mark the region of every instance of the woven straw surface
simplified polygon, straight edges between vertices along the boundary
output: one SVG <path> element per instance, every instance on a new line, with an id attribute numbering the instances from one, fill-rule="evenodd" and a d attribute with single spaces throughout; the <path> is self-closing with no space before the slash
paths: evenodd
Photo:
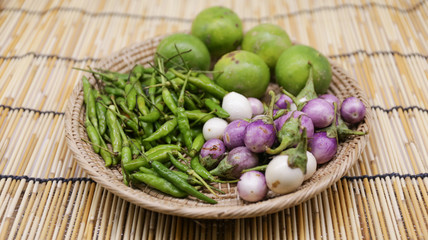
<path id="1" fill-rule="evenodd" d="M 69 101 L 65 117 L 65 127 L 69 148 L 74 152 L 76 160 L 92 179 L 115 194 L 139 206 L 164 213 L 193 218 L 204 218 L 213 219 L 254 217 L 276 212 L 296 205 L 313 197 L 330 186 L 346 173 L 358 159 L 366 144 L 368 135 L 353 138 L 340 145 L 338 152 L 333 160 L 319 168 L 312 178 L 304 183 L 298 190 L 292 193 L 280 196 L 272 193 L 268 194 L 268 199 L 255 203 L 246 203 L 237 196 L 236 184 L 225 184 L 217 186 L 226 192 L 217 197 L 212 194 L 206 194 L 218 202 L 215 206 L 192 199 L 182 199 L 170 197 L 149 188 L 142 190 L 123 185 L 121 172 L 114 168 L 105 168 L 103 159 L 93 151 L 91 145 L 86 143 L 88 138 L 83 125 L 85 110 L 83 103 L 83 85 L 79 82 L 73 92 Z M 149 65 L 152 61 L 157 46 L 162 37 L 158 37 L 129 47 L 101 61 L 96 67 L 98 68 L 127 73 L 137 64 Z M 330 91 L 342 101 L 346 98 L 352 96 L 360 98 L 367 107 L 368 102 L 357 82 L 346 75 L 343 69 L 333 64 L 332 68 L 333 76 Z M 372 118 L 370 108 L 363 122 L 359 124 L 358 130 L 368 132 L 368 120 Z M 278 86 L 272 84 L 269 89 L 279 90 Z M 88 76 L 93 85 L 96 81 L 92 76 Z"/>
<path id="2" fill-rule="evenodd" d="M 428 0 L 328 0 L 322 1 L 258 0 L 143 0 L 139 1 L 125 0 L 19 0 L 15 1 L 0 1 L 0 239 L 299 239 L 424 239 L 428 234 L 428 63 Z M 70 99 L 79 95 L 72 92 L 77 88 L 84 73 L 72 69 L 97 66 L 114 53 L 166 34 L 189 30 L 193 19 L 200 10 L 213 5 L 222 5 L 232 9 L 241 17 L 245 31 L 260 23 L 267 22 L 277 24 L 286 30 L 293 41 L 312 46 L 330 58 L 357 82 L 365 96 L 373 117 L 370 123 L 370 136 L 365 148 L 352 167 L 336 182 L 311 198 L 296 205 L 277 212 L 256 217 L 221 219 L 198 219 L 153 211 L 124 199 L 91 178 L 77 162 L 78 156 L 67 146 L 65 113 Z M 341 92 L 333 84 L 332 91 Z"/>

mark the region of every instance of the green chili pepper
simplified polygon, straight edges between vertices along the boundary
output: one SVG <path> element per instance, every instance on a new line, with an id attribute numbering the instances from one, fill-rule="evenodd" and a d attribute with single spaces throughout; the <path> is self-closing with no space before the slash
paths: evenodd
<path id="1" fill-rule="evenodd" d="M 177 79 L 180 79 L 178 80 L 183 81 L 179 78 L 175 78 L 169 81 L 169 82 L 174 90 L 177 91 L 181 90 L 180 89 L 180 85 L 178 84 L 177 83 Z"/>
<path id="2" fill-rule="evenodd" d="M 176 77 L 174 78 L 169 81 L 174 88 L 174 89 L 178 91 L 178 89 L 179 89 L 182 84 L 183 86 L 184 80 L 178 77 Z M 195 86 L 191 84 L 188 84 L 187 88 L 185 88 L 192 92 L 198 92 L 199 89 Z"/>
<path id="3" fill-rule="evenodd" d="M 129 127 L 131 130 L 132 131 L 138 135 L 142 135 L 144 134 L 144 130 L 140 130 L 138 126 L 138 123 L 135 122 L 123 116 L 121 118 L 127 127 Z"/>
<path id="4" fill-rule="evenodd" d="M 174 101 L 177 105 L 179 105 L 178 101 L 178 97 L 175 91 L 170 91 L 172 97 Z"/>
<path id="5" fill-rule="evenodd" d="M 84 99 L 86 102 L 85 101 L 87 111 L 86 112 L 88 115 L 89 119 L 94 127 L 97 129 L 98 129 L 98 123 L 96 105 L 95 98 L 92 89 L 92 87 L 86 77 L 83 77 L 83 83 Z"/>
<path id="6" fill-rule="evenodd" d="M 182 135 L 184 143 L 188 150 L 192 148 L 192 136 L 191 134 L 189 121 L 186 115 L 184 108 L 180 107 L 178 107 L 176 112 L 176 116 L 178 125 L 178 127 Z"/>
<path id="7" fill-rule="evenodd" d="M 160 151 L 151 152 L 150 154 L 146 154 L 142 156 L 130 161 L 122 166 L 129 172 L 137 170 L 140 167 L 150 167 L 149 162 L 150 161 L 158 161 L 164 163 L 168 162 L 169 158 L 167 153 L 171 153 L 172 149 L 171 151 L 163 150 L 158 150 Z"/>
<path id="8" fill-rule="evenodd" d="M 209 95 L 208 93 L 207 96 L 204 98 L 209 99 L 215 103 L 219 105 L 221 104 L 220 100 L 214 97 Z"/>
<path id="9" fill-rule="evenodd" d="M 95 128 L 91 123 L 88 117 L 86 117 L 85 126 L 86 126 L 87 134 L 92 144 L 92 149 L 93 147 L 94 152 L 98 153 L 100 152 L 100 148 L 101 142 L 98 134 L 96 129 Z"/>
<path id="10" fill-rule="evenodd" d="M 189 156 L 193 157 L 197 155 L 201 149 L 204 143 L 205 143 L 205 139 L 203 135 L 203 133 L 199 133 L 194 139 L 192 145 L 192 147 L 189 153 Z"/>
<path id="11" fill-rule="evenodd" d="M 140 166 L 139 171 L 143 173 L 150 174 L 160 177 L 160 176 L 157 172 L 152 169 L 145 167 L 141 167 Z"/>
<path id="12" fill-rule="evenodd" d="M 138 81 L 134 82 L 133 81 L 133 85 L 137 93 L 137 95 L 145 95 L 145 93 L 141 83 Z"/>
<path id="13" fill-rule="evenodd" d="M 184 102 L 186 109 L 192 110 L 196 110 L 199 109 L 197 105 L 195 104 L 191 98 L 186 95 L 184 97 Z"/>
<path id="14" fill-rule="evenodd" d="M 101 95 L 101 93 L 96 89 L 95 88 L 91 89 L 91 90 L 95 100 L 97 100 Z"/>
<path id="15" fill-rule="evenodd" d="M 153 102 L 155 102 L 156 88 L 150 88 L 148 91 L 150 100 Z M 153 73 L 151 78 L 150 81 L 150 85 L 152 85 L 156 84 L 156 82 L 155 73 Z"/>
<path id="16" fill-rule="evenodd" d="M 155 141 L 166 136 L 174 130 L 177 125 L 177 119 L 175 118 L 172 119 L 166 122 L 152 134 L 148 137 L 143 140 L 144 141 Z"/>
<path id="17" fill-rule="evenodd" d="M 144 97 L 140 95 L 137 98 L 137 106 L 140 113 L 144 116 L 149 114 L 149 110 L 145 103 L 146 102 Z"/>
<path id="18" fill-rule="evenodd" d="M 200 157 L 196 156 L 192 158 L 190 162 L 191 166 L 191 167 L 198 175 L 207 180 L 210 181 L 216 182 L 217 180 L 209 171 L 202 166 L 199 160 L 199 158 Z"/>
<path id="19" fill-rule="evenodd" d="M 164 74 L 163 63 L 162 59 L 158 58 L 158 63 L 161 81 L 162 85 L 163 83 L 162 90 L 162 98 L 166 106 L 175 114 L 177 108 L 176 99 L 175 101 L 170 91 L 165 86 L 166 82 Z"/>
<path id="20" fill-rule="evenodd" d="M 124 169 L 123 166 L 125 164 L 132 160 L 132 153 L 130 147 L 126 146 L 122 147 L 121 157 L 121 161 L 123 176 L 123 180 L 125 185 L 129 185 L 129 172 Z"/>
<path id="21" fill-rule="evenodd" d="M 161 144 L 159 145 L 158 145 L 145 152 L 147 154 L 145 155 L 150 155 L 152 153 L 159 151 L 171 151 L 175 150 L 178 151 L 182 149 L 178 146 L 173 144 Z"/>
<path id="22" fill-rule="evenodd" d="M 145 70 L 144 66 L 143 66 L 140 64 L 136 64 L 132 69 L 130 75 L 131 73 L 131 77 L 135 77 L 135 80 L 139 80 L 144 74 Z"/>
<path id="23" fill-rule="evenodd" d="M 169 80 L 170 80 L 176 77 L 172 72 L 169 71 L 165 73 L 165 77 Z"/>
<path id="24" fill-rule="evenodd" d="M 173 153 L 168 153 L 169 158 L 171 163 L 178 169 L 188 174 L 188 175 L 193 177 L 195 181 L 199 182 L 202 186 L 203 185 L 211 192 L 215 195 L 216 195 L 212 190 L 212 186 L 209 186 L 201 176 L 194 170 L 193 169 L 177 160 L 172 154 Z M 177 153 L 180 157 L 180 158 L 184 159 L 184 158 L 178 151 Z"/>
<path id="25" fill-rule="evenodd" d="M 125 116 L 124 116 L 120 114 L 115 111 L 113 111 L 114 114 L 121 119 L 126 126 L 130 128 L 130 130 L 138 135 L 142 135 L 144 134 L 144 130 L 139 130 L 138 123 L 137 123 L 130 119 Z"/>
<path id="26" fill-rule="evenodd" d="M 202 123 L 204 123 L 210 119 L 216 116 L 213 115 L 213 114 L 200 111 L 200 110 L 190 110 L 186 111 L 185 110 L 186 115 L 189 120 L 195 121 L 199 121 Z"/>
<path id="27" fill-rule="evenodd" d="M 218 117 L 223 118 L 228 118 L 230 116 L 228 112 L 225 110 L 218 104 L 211 99 L 207 98 L 205 100 L 204 98 L 204 103 L 207 108 L 213 111 L 215 111 L 215 113 Z"/>
<path id="28" fill-rule="evenodd" d="M 111 143 L 112 144 L 113 152 L 117 153 L 121 152 L 122 145 L 122 141 L 119 128 L 118 127 L 117 123 L 118 121 L 115 114 L 115 109 L 113 105 L 110 105 L 109 109 L 107 110 L 106 115 L 107 126 L 109 130 Z"/>
<path id="29" fill-rule="evenodd" d="M 139 81 L 143 77 L 144 73 L 144 67 L 141 65 L 138 64 L 134 66 L 129 76 L 129 80 L 132 84 L 133 86 L 136 90 L 138 94 L 143 94 L 143 90 L 141 85 Z"/>
<path id="30" fill-rule="evenodd" d="M 192 100 L 198 107 L 198 109 L 205 107 L 204 106 L 204 105 L 201 99 L 200 100 L 200 96 L 196 96 L 196 95 L 189 92 L 186 92 L 186 96 Z M 202 95 L 204 94 L 203 92 Z"/>
<path id="31" fill-rule="evenodd" d="M 123 111 L 124 112 L 128 115 L 130 119 L 136 123 L 138 123 L 138 118 L 134 112 L 133 112 L 127 107 L 125 99 L 124 99 L 120 97 L 116 99 L 116 101 L 118 105 Z"/>
<path id="32" fill-rule="evenodd" d="M 98 153 L 96 149 L 98 148 L 99 149 L 99 153 L 105 162 L 105 166 L 108 167 L 112 164 L 113 160 L 112 156 L 109 151 L 108 153 L 107 146 L 104 141 L 97 129 L 92 125 L 89 119 L 88 113 L 86 113 L 86 118 L 85 125 L 90 127 L 88 128 L 87 129 L 88 136 L 93 144 L 94 151 Z M 99 145 L 100 146 L 102 147 L 100 149 Z"/>
<path id="33" fill-rule="evenodd" d="M 223 98 L 228 92 L 213 81 L 203 74 L 199 74 L 198 77 L 191 77 L 193 76 L 188 77 L 188 81 L 192 84 L 201 89 L 209 93 L 219 99 L 223 99 Z M 170 69 L 170 71 L 176 75 L 176 76 L 182 78 L 180 79 L 185 79 L 187 76 L 179 72 L 174 69 Z"/>
<path id="34" fill-rule="evenodd" d="M 105 133 L 107 127 L 106 118 L 106 114 L 107 110 L 106 108 L 101 102 L 97 101 L 96 104 L 97 115 L 98 121 L 98 126 L 99 134 L 102 135 Z"/>
<path id="35" fill-rule="evenodd" d="M 194 185 L 203 185 L 203 183 L 202 183 L 193 176 L 191 176 L 183 172 L 177 171 L 173 171 L 175 170 L 171 171 L 174 173 L 182 179 L 189 183 L 189 184 Z"/>
<path id="36" fill-rule="evenodd" d="M 124 184 L 128 186 L 129 184 L 129 172 L 122 166 L 132 160 L 132 152 L 129 146 L 129 143 L 128 138 L 123 129 L 120 125 L 118 121 L 116 121 L 116 125 L 118 126 L 121 136 L 122 140 L 121 162 L 122 173 L 123 175 L 123 180 Z"/>
<path id="37" fill-rule="evenodd" d="M 108 96 L 101 94 L 97 100 L 102 101 L 103 104 L 107 106 L 112 104 L 112 102 L 110 98 Z"/>
<path id="38" fill-rule="evenodd" d="M 152 107 L 151 110 L 151 112 L 144 116 L 140 116 L 138 117 L 139 121 L 148 122 L 154 122 L 158 121 L 158 120 L 161 115 L 160 111 L 158 110 L 163 111 L 164 108 L 162 103 L 158 103 L 154 105 L 157 107 Z"/>
<path id="39" fill-rule="evenodd" d="M 112 95 L 122 97 L 126 96 L 125 95 L 125 91 L 123 89 L 111 87 L 106 86 L 105 88 L 104 86 L 104 91 L 109 94 Z"/>
<path id="40" fill-rule="evenodd" d="M 172 183 L 173 184 L 178 188 L 187 193 L 199 199 L 211 204 L 215 204 L 218 202 L 208 197 L 194 188 L 186 181 L 182 179 L 173 172 L 166 167 L 161 163 L 156 161 L 150 161 L 151 165 L 156 172 L 161 176 Z"/>
<path id="41" fill-rule="evenodd" d="M 103 148 L 100 149 L 100 154 L 102 158 L 103 158 L 105 162 L 105 166 L 107 167 L 111 166 L 111 165 L 113 161 L 112 155 L 105 149 Z"/>
<path id="42" fill-rule="evenodd" d="M 133 173 L 132 177 L 137 180 L 144 183 L 149 186 L 162 192 L 178 198 L 183 198 L 187 196 L 188 194 L 184 191 L 178 188 L 167 180 L 163 178 L 151 174 L 141 173 Z"/>
<path id="43" fill-rule="evenodd" d="M 135 109 L 137 101 L 137 92 L 135 88 L 132 86 L 135 84 L 129 83 L 128 83 L 125 88 L 126 102 L 128 109 L 132 111 Z"/>
<path id="44" fill-rule="evenodd" d="M 189 167 L 176 159 L 173 155 L 172 153 L 167 153 L 168 157 L 171 162 L 177 169 L 181 171 L 186 172 L 191 168 Z"/>
<path id="45" fill-rule="evenodd" d="M 129 75 L 128 73 L 122 73 L 106 70 L 104 74 L 106 74 L 113 77 L 109 78 L 114 81 L 115 80 L 121 80 L 126 81 L 128 79 Z"/>
<path id="46" fill-rule="evenodd" d="M 154 130 L 153 123 L 141 121 L 140 120 L 139 124 L 142 128 L 144 132 L 145 133 L 141 136 L 144 138 L 147 138 L 148 137 L 152 134 Z"/>
<path id="47" fill-rule="evenodd" d="M 144 69 L 144 72 L 147 73 L 154 73 L 155 71 L 156 70 L 152 67 L 148 67 Z"/>
<path id="48" fill-rule="evenodd" d="M 130 139 L 130 146 L 132 154 L 132 155 L 136 156 L 140 154 L 142 147 L 141 149 L 141 144 L 135 139 Z"/>
<path id="49" fill-rule="evenodd" d="M 119 78 L 115 81 L 113 81 L 113 84 L 117 87 L 121 89 L 124 89 L 126 85 L 126 79 Z"/>
<path id="50" fill-rule="evenodd" d="M 161 151 L 155 151 L 149 154 L 146 154 L 147 158 L 154 161 L 158 161 L 164 163 L 168 160 L 168 156 L 167 153 L 172 151 L 163 150 L 159 150 Z"/>
<path id="51" fill-rule="evenodd" d="M 148 160 L 142 157 L 138 157 L 138 158 L 132 160 L 125 164 L 123 164 L 123 168 L 128 171 L 131 172 L 137 170 L 141 167 L 143 166 L 146 167 L 150 167 Z"/>
<path id="52" fill-rule="evenodd" d="M 126 83 L 124 90 L 125 90 L 125 96 L 127 96 L 132 89 L 133 87 L 131 83 Z"/>
<path id="53" fill-rule="evenodd" d="M 97 75 L 100 76 L 103 81 L 107 81 L 112 83 L 116 86 L 121 87 L 119 88 L 124 88 L 125 86 L 126 81 L 128 77 L 128 74 L 123 74 L 115 72 L 108 71 L 104 72 L 94 71 L 91 69 L 85 69 L 75 68 L 75 69 L 91 73 L 95 76 Z"/>
<path id="54" fill-rule="evenodd" d="M 190 130 L 190 126 L 189 121 L 186 115 L 185 110 L 183 107 L 184 103 L 184 94 L 188 80 L 187 77 L 184 82 L 181 90 L 180 95 L 177 101 L 178 102 L 178 106 L 176 109 L 175 115 L 177 119 L 178 128 L 182 136 L 185 145 L 189 150 L 192 146 L 192 138 Z"/>
<path id="55" fill-rule="evenodd" d="M 171 112 L 175 113 L 177 109 L 177 105 L 176 102 L 172 96 L 170 91 L 166 88 L 163 88 L 162 91 L 162 97 L 165 104 L 171 111 Z"/>
<path id="56" fill-rule="evenodd" d="M 113 155 L 113 163 L 111 164 L 115 165 L 119 163 L 120 162 L 120 158 L 121 152 L 120 152 L 117 154 Z"/>
<path id="57" fill-rule="evenodd" d="M 82 78 L 82 82 L 84 97 L 84 101 L 86 105 L 89 101 L 88 98 L 89 100 L 89 94 L 91 91 L 92 87 L 90 83 L 89 82 L 89 81 L 86 76 L 83 76 Z"/>

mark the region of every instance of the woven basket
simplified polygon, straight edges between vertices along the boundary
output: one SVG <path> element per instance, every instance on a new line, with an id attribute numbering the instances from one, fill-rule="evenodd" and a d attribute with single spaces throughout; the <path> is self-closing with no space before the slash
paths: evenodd
<path id="1" fill-rule="evenodd" d="M 260 216 L 276 212 L 299 204 L 313 197 L 327 188 L 340 179 L 353 165 L 359 157 L 365 146 L 368 139 L 368 135 L 353 138 L 341 144 L 335 157 L 332 161 L 319 167 L 311 179 L 307 180 L 297 191 L 284 195 L 276 195 L 270 192 L 265 200 L 255 203 L 249 203 L 240 199 L 237 193 L 236 184 L 220 184 L 216 186 L 225 192 L 217 197 L 208 193 L 207 195 L 217 200 L 218 204 L 214 205 L 208 204 L 191 197 L 183 199 L 173 198 L 148 187 L 136 188 L 128 187 L 123 184 L 121 170 L 117 168 L 105 168 L 103 159 L 93 151 L 91 146 L 81 139 L 88 139 L 83 123 L 84 115 L 82 81 L 79 80 L 69 100 L 66 112 L 66 136 L 68 145 L 79 164 L 94 181 L 118 196 L 132 203 L 147 209 L 167 214 L 185 217 L 209 219 L 231 219 Z M 147 41 L 133 45 L 99 62 L 96 67 L 122 72 L 128 72 L 137 63 L 144 64 L 152 61 L 155 50 L 162 37 L 158 37 Z M 355 96 L 362 100 L 365 105 L 369 106 L 365 96 L 355 80 L 351 79 L 342 69 L 332 62 L 333 79 L 328 92 L 335 94 L 342 102 L 346 97 Z M 369 122 L 372 116 L 369 108 L 365 120 L 357 126 L 359 131 L 369 131 Z M 95 84 L 95 79 L 88 75 L 91 83 Z M 270 85 L 269 89 L 279 89 L 274 85 Z"/>

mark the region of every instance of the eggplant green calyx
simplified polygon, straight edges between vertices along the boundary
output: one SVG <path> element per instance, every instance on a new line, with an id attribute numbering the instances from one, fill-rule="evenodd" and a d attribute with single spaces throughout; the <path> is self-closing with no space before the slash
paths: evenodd
<path id="1" fill-rule="evenodd" d="M 215 176 L 223 177 L 231 179 L 232 179 L 236 178 L 232 176 L 233 169 L 237 167 L 238 166 L 229 163 L 227 160 L 227 154 L 220 162 L 217 167 L 210 171 L 211 174 Z"/>
<path id="2" fill-rule="evenodd" d="M 291 148 L 281 153 L 282 154 L 284 154 L 288 156 L 288 163 L 291 168 L 300 168 L 304 174 L 306 173 L 307 161 L 307 147 L 308 143 L 306 131 L 306 128 L 304 128 L 299 142 L 296 148 Z"/>
<path id="3" fill-rule="evenodd" d="M 362 136 L 367 134 L 368 132 L 357 131 L 349 129 L 349 128 L 343 120 L 339 117 L 337 120 L 337 134 L 340 141 L 344 141 L 348 136 L 353 135 Z"/>
<path id="4" fill-rule="evenodd" d="M 327 136 L 327 137 L 331 138 L 335 138 L 336 139 L 336 143 L 338 143 L 339 139 L 338 138 L 338 129 L 336 124 L 337 116 L 337 107 L 336 103 L 333 103 L 334 107 L 334 114 L 333 123 L 329 126 L 325 128 L 318 130 L 321 132 L 326 132 Z"/>
<path id="5" fill-rule="evenodd" d="M 280 143 L 280 145 L 274 149 L 268 148 L 267 147 L 266 153 L 271 154 L 271 155 L 278 154 L 290 146 L 299 143 L 300 140 L 301 142 L 301 136 L 300 131 L 301 127 L 301 121 L 302 115 L 301 115 L 297 118 L 293 117 L 294 113 L 292 113 L 292 114 L 287 120 L 277 134 L 277 137 Z"/>

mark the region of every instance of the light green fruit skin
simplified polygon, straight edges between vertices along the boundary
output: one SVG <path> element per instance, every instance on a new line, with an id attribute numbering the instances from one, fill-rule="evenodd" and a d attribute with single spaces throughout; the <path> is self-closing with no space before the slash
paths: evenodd
<path id="1" fill-rule="evenodd" d="M 223 88 L 228 91 L 234 91 L 242 94 L 247 97 L 252 97 L 259 98 L 263 96 L 268 86 L 270 79 L 270 72 L 268 67 L 264 61 L 257 54 L 242 50 L 237 50 L 222 56 L 214 66 L 214 81 Z"/>
<path id="2" fill-rule="evenodd" d="M 191 34 L 202 40 L 209 50 L 212 57 L 219 57 L 226 53 L 233 51 L 241 44 L 243 37 L 243 29 L 241 20 L 235 12 L 228 8 L 217 6 L 215 7 L 208 8 L 200 12 L 192 22 Z"/>
<path id="3" fill-rule="evenodd" d="M 248 31 L 245 35 L 242 44 L 242 49 L 248 51 L 252 52 L 260 56 L 266 63 L 270 69 L 274 69 L 277 61 L 279 57 L 283 52 L 285 50 L 290 47 L 292 43 L 287 33 L 280 27 L 276 25 L 267 23 L 258 25 Z"/>
<path id="4" fill-rule="evenodd" d="M 309 61 L 312 65 L 313 69 L 313 78 L 315 90 L 318 95 L 326 92 L 332 79 L 332 75 L 331 66 L 327 58 L 315 49 L 311 47 L 303 45 L 294 45 L 283 52 L 277 62 L 275 69 L 276 82 L 287 91 L 296 96 L 304 87 L 309 75 Z"/>
<path id="5" fill-rule="evenodd" d="M 201 70 L 208 70 L 210 66 L 211 59 L 209 51 L 201 40 L 189 34 L 177 33 L 168 36 L 161 40 L 157 48 L 156 52 L 167 59 L 177 55 L 176 45 L 180 52 L 184 52 L 190 49 L 192 50 L 187 53 L 183 53 L 182 56 L 184 60 L 187 64 L 190 69 Z M 168 68 L 173 67 L 177 64 L 179 65 L 183 65 L 183 62 L 179 56 L 177 56 L 168 61 L 165 66 Z M 157 60 L 157 54 L 155 57 L 155 63 Z"/>

